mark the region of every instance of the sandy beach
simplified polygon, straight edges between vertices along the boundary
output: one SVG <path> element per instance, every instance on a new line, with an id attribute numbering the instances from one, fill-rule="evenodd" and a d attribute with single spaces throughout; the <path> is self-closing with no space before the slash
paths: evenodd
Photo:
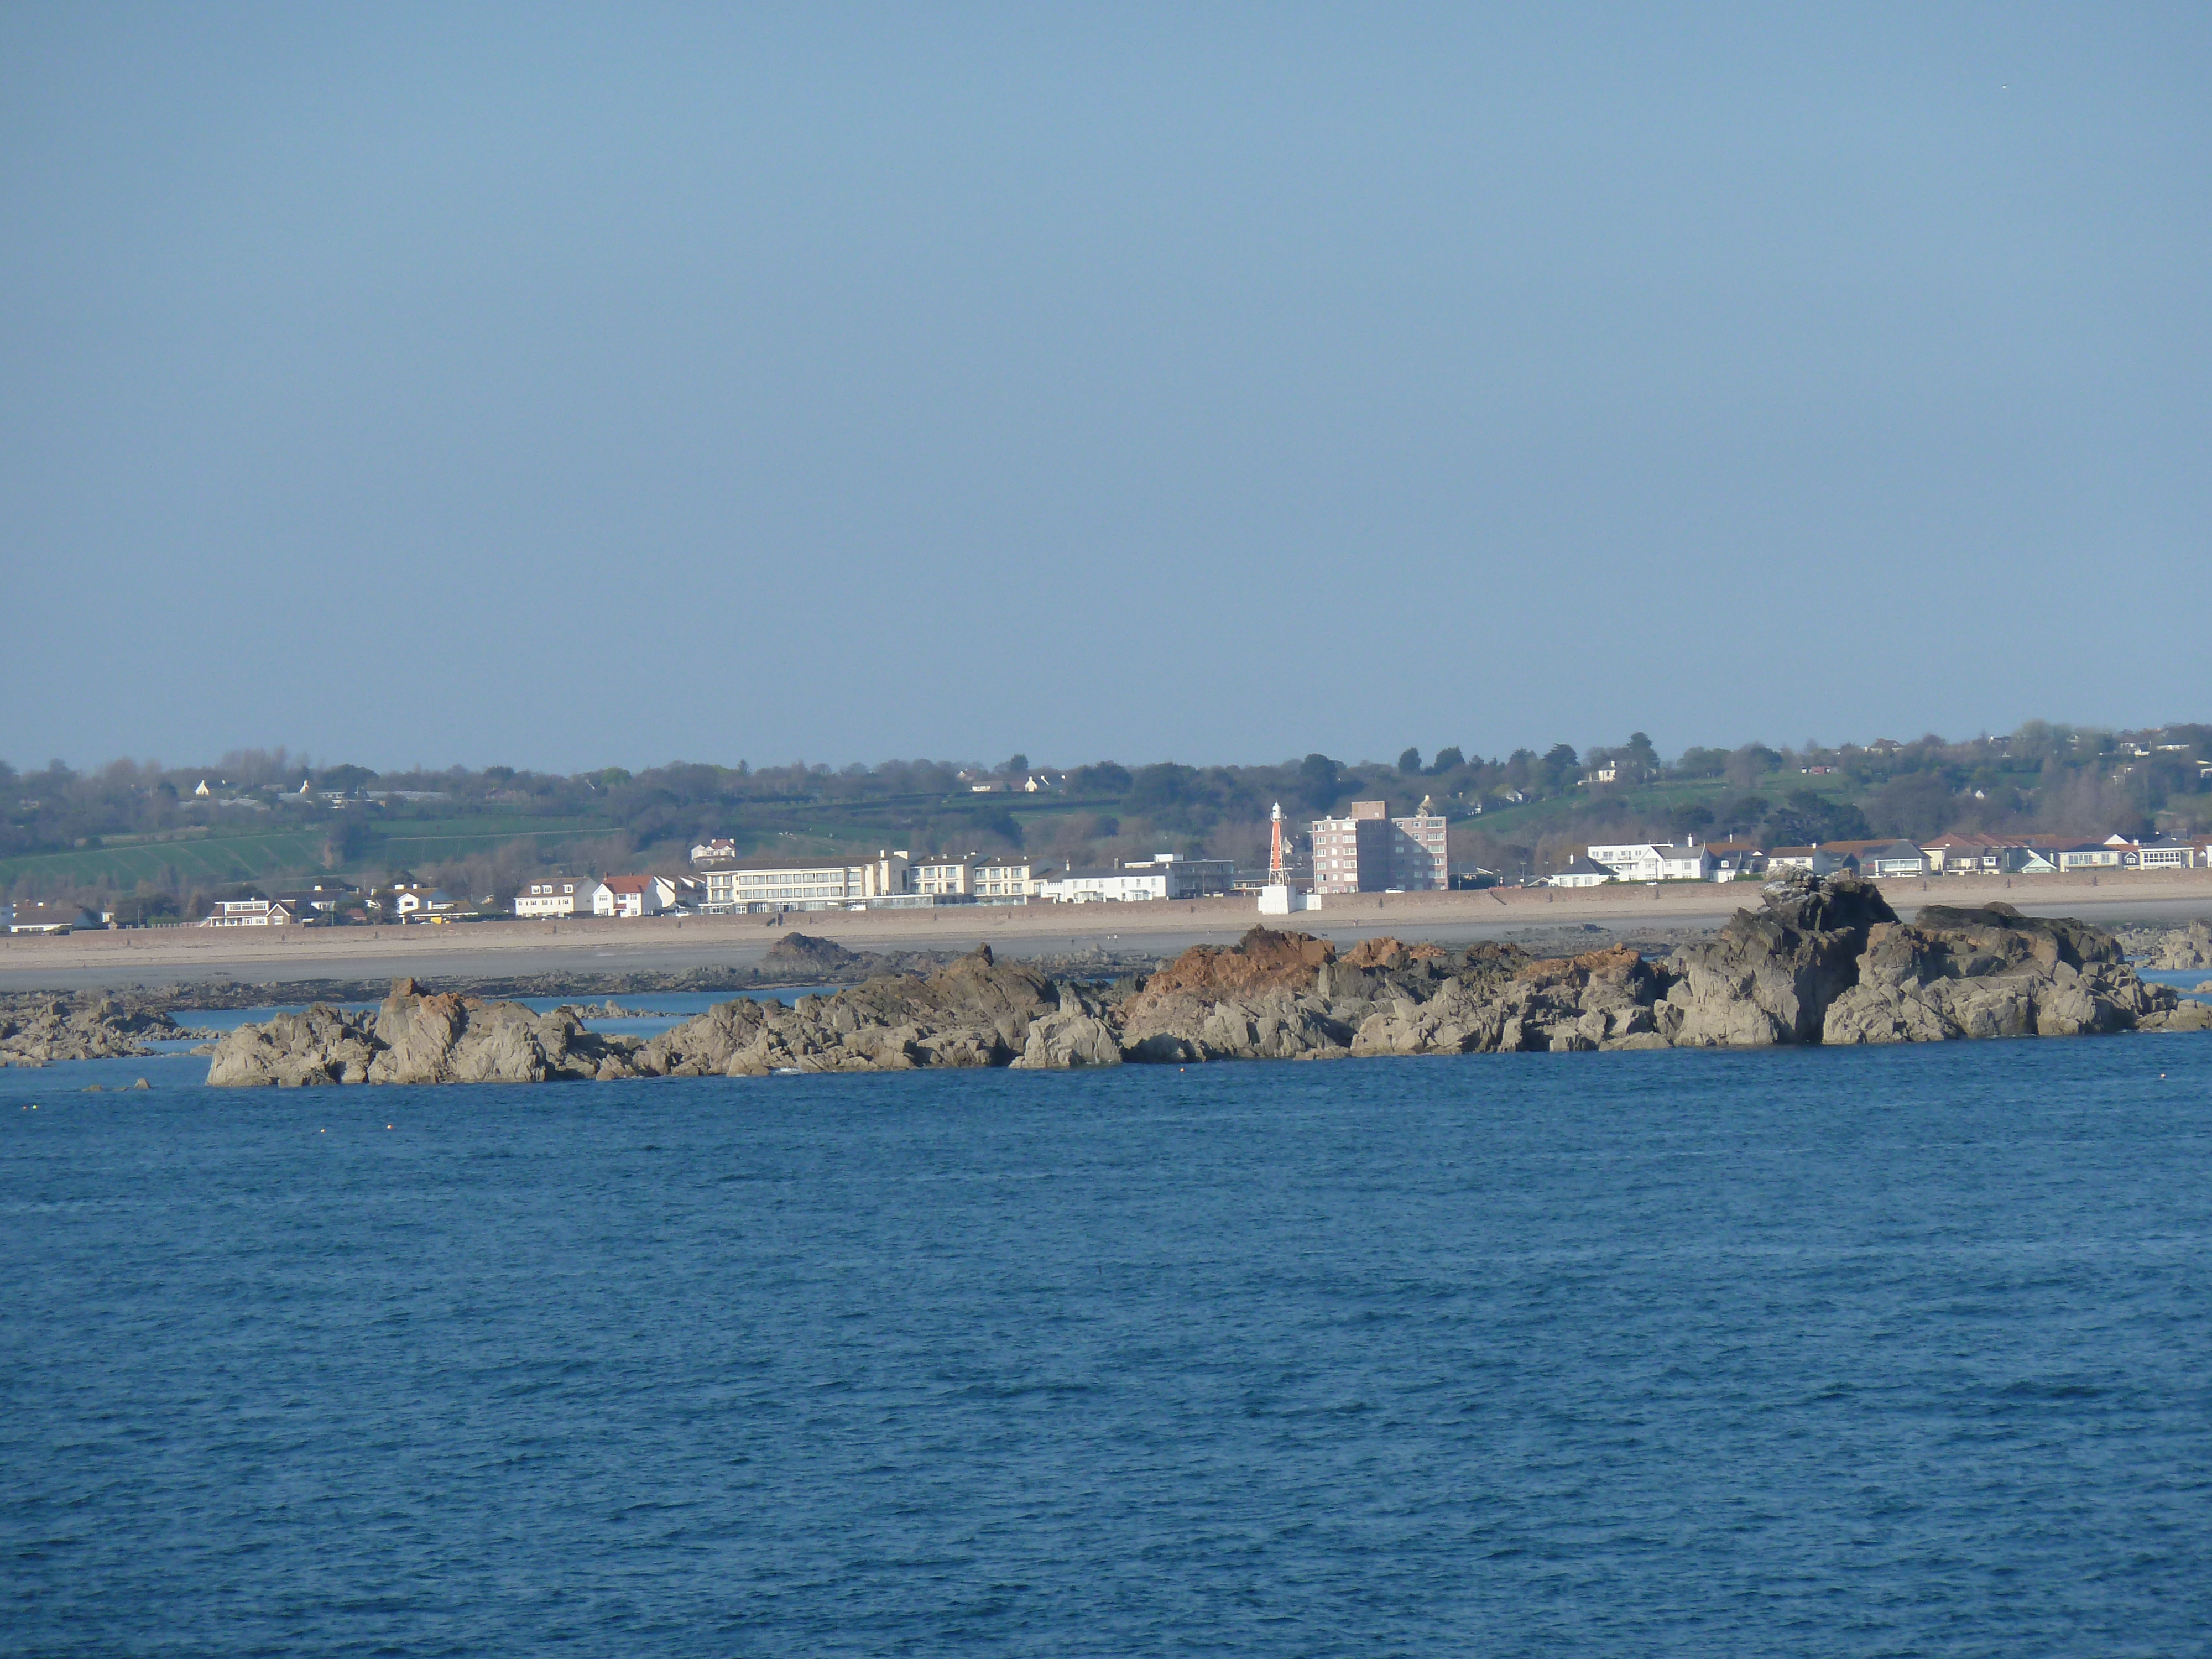
<path id="1" fill-rule="evenodd" d="M 434 978 L 754 966 L 781 933 L 796 928 L 856 950 L 968 950 L 981 941 L 1012 957 L 1060 953 L 1091 945 L 1166 955 L 1200 942 L 1230 943 L 1261 919 L 1249 897 L 1102 906 L 951 907 L 937 910 L 793 913 L 783 920 L 758 916 L 582 920 L 345 928 L 212 929 L 194 927 L 0 938 L 0 990 L 62 989 L 218 980 L 268 982 L 411 974 Z M 1754 886 L 1682 883 L 1677 885 L 1358 896 L 1329 900 L 1321 911 L 1267 920 L 1269 926 L 1297 927 L 1346 945 L 1381 933 L 1455 944 L 1590 929 L 1620 937 L 1716 927 L 1757 896 Z M 1922 903 L 2011 902 L 2028 914 L 2076 915 L 2107 927 L 2128 921 L 2171 926 L 2212 915 L 2212 871 L 2111 873 L 2098 878 L 1928 878 L 1883 884 L 1890 904 L 1907 918 Z"/>

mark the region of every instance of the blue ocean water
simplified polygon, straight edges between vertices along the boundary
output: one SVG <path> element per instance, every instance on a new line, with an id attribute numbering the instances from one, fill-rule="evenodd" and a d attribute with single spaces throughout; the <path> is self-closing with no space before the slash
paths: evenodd
<path id="1" fill-rule="evenodd" d="M 2140 1037 L 1881 1050 L 1594 1055 L 424 1090 L 210 1092 L 188 1057 L 1 1074 L 0 1650 L 25 1654 L 2195 1654 L 2212 1640 L 2212 1039 Z"/>

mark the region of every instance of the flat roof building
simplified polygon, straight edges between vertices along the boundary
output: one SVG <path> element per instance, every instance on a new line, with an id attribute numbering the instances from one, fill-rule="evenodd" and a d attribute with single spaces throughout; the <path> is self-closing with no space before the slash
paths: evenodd
<path id="1" fill-rule="evenodd" d="M 1322 895 L 1362 892 L 1440 890 L 1449 887 L 1446 858 L 1447 820 L 1433 812 L 1426 798 L 1413 816 L 1389 817 L 1386 801 L 1354 801 L 1346 817 L 1315 819 L 1311 827 L 1314 891 Z"/>

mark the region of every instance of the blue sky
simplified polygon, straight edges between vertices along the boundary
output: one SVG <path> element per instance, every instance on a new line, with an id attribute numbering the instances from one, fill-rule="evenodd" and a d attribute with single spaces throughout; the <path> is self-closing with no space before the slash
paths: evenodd
<path id="1" fill-rule="evenodd" d="M 2212 717 L 2212 13 L 2192 8 L 1048 8 L 48 7 L 0 9 L 0 545 L 11 625 L 0 664 L 0 757 L 195 757 L 277 742 L 372 765 L 995 758 L 1229 761 L 1656 738 L 1661 746 L 2001 731 L 2028 715 L 2100 724 Z"/>

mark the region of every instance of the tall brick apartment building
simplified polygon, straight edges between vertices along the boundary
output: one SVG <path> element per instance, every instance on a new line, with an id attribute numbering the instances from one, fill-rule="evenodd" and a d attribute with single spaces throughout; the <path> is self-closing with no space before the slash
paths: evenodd
<path id="1" fill-rule="evenodd" d="M 1354 801 L 1347 817 L 1314 820 L 1311 831 L 1315 892 L 1321 895 L 1364 892 L 1437 890 L 1449 888 L 1445 817 L 1432 813 L 1431 801 L 1425 798 L 1415 815 L 1389 818 L 1385 801 Z"/>

